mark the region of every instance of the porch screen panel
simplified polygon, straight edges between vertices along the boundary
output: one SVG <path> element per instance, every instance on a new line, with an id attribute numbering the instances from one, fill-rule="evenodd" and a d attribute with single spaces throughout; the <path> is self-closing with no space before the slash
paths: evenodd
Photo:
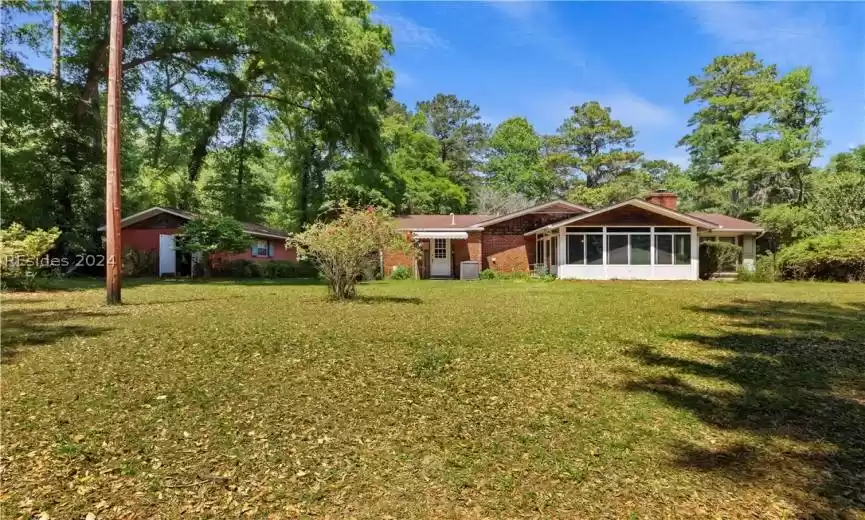
<path id="1" fill-rule="evenodd" d="M 628 235 L 607 235 L 607 244 L 608 248 L 607 257 L 607 263 L 610 265 L 628 265 Z"/>
<path id="2" fill-rule="evenodd" d="M 553 236 L 550 240 L 550 250 L 551 248 L 550 257 L 550 264 L 554 265 L 558 265 L 558 236 Z"/>
<path id="3" fill-rule="evenodd" d="M 655 238 L 656 244 L 655 248 L 656 252 L 656 264 L 661 265 L 673 265 L 673 235 L 656 235 Z"/>
<path id="4" fill-rule="evenodd" d="M 691 235 L 673 235 L 674 245 L 674 254 L 675 264 L 680 265 L 690 264 L 691 260 Z"/>
<path id="5" fill-rule="evenodd" d="M 630 265 L 651 265 L 651 236 L 646 234 L 632 234 L 630 237 Z"/>
<path id="6" fill-rule="evenodd" d="M 585 260 L 584 248 L 585 248 L 585 235 L 566 235 L 567 254 L 566 263 L 569 264 L 583 264 Z"/>
<path id="7" fill-rule="evenodd" d="M 590 265 L 603 265 L 603 235 L 586 235 L 586 263 Z"/>

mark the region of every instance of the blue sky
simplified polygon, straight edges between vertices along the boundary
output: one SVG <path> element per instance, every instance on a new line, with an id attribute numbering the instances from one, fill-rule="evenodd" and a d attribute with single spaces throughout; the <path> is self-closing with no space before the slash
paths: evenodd
<path id="1" fill-rule="evenodd" d="M 795 66 L 812 66 L 815 80 L 831 111 L 823 123 L 824 136 L 829 142 L 820 164 L 830 155 L 865 142 L 865 3 L 577 2 L 377 2 L 376 17 L 392 26 L 396 51 L 389 61 L 396 74 L 395 97 L 409 107 L 440 92 L 451 93 L 480 105 L 482 117 L 493 125 L 511 116 L 526 116 L 541 133 L 553 132 L 569 112 L 570 106 L 594 99 L 611 106 L 614 116 L 638 130 L 637 146 L 649 156 L 686 164 L 688 154 L 674 145 L 687 131 L 687 119 L 696 107 L 683 104 L 688 90 L 687 77 L 696 74 L 715 56 L 753 50 L 768 63 L 776 63 L 783 72 Z"/>

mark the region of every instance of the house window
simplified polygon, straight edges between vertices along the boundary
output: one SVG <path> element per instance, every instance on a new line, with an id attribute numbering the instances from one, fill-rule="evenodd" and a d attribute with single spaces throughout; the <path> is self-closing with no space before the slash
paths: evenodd
<path id="1" fill-rule="evenodd" d="M 603 265 L 603 235 L 599 234 L 590 235 L 586 235 L 586 264 L 593 265 Z"/>
<path id="2" fill-rule="evenodd" d="M 648 234 L 634 234 L 629 235 L 630 241 L 630 265 L 651 265 L 651 236 Z"/>
<path id="3" fill-rule="evenodd" d="M 549 241 L 550 243 L 550 264 L 555 265 L 558 263 L 558 236 L 552 236 Z"/>
<path id="4" fill-rule="evenodd" d="M 603 234 L 599 233 L 595 234 L 582 232 L 578 233 L 568 232 L 566 235 L 566 264 L 572 264 L 581 265 L 585 264 L 596 265 L 603 265 Z M 602 228 L 567 228 L 570 229 L 579 229 L 582 231 L 586 229 L 593 231 L 596 229 L 602 232 Z"/>
<path id="5" fill-rule="evenodd" d="M 567 251 L 566 260 L 566 264 L 583 264 L 585 259 L 585 235 L 580 234 L 566 235 L 566 253 Z"/>
<path id="6" fill-rule="evenodd" d="M 655 233 L 655 263 L 658 265 L 687 265 L 691 263 L 691 235 L 682 233 L 678 234 L 661 234 Z"/>
<path id="7" fill-rule="evenodd" d="M 446 239 L 437 238 L 433 240 L 433 257 L 436 259 L 447 259 L 447 244 Z"/>
<path id="8" fill-rule="evenodd" d="M 252 248 L 252 257 L 272 257 L 272 250 L 270 242 L 266 240 L 257 240 Z"/>
<path id="9" fill-rule="evenodd" d="M 607 264 L 612 265 L 628 265 L 628 235 L 607 235 Z"/>
<path id="10" fill-rule="evenodd" d="M 651 265 L 651 239 L 650 228 L 644 227 L 607 227 L 607 265 Z"/>

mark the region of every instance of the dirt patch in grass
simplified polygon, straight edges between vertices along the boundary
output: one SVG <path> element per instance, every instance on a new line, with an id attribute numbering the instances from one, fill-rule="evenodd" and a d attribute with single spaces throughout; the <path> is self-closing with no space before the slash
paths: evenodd
<path id="1" fill-rule="evenodd" d="M 321 285 L 149 283 L 124 290 L 124 307 L 106 308 L 100 289 L 3 298 L 3 395 L 2 514 L 12 518 L 47 512 L 54 518 L 82 517 L 92 511 L 98 518 L 255 517 L 619 517 L 860 517 L 865 515 L 865 318 L 862 286 L 824 284 L 606 283 L 388 282 L 360 286 L 361 302 L 328 303 Z"/>

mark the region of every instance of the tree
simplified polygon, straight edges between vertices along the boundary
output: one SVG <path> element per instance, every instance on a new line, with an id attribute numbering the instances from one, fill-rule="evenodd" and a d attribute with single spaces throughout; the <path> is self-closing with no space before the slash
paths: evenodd
<path id="1" fill-rule="evenodd" d="M 850 152 L 839 153 L 832 158 L 824 171 L 813 175 L 809 178 L 812 195 L 808 205 L 814 213 L 817 227 L 824 232 L 857 228 L 865 228 L 865 145 L 861 145 Z"/>
<path id="2" fill-rule="evenodd" d="M 633 146 L 634 132 L 632 127 L 624 125 L 611 117 L 611 108 L 603 107 L 595 100 L 578 106 L 571 107 L 572 115 L 566 119 L 557 131 L 557 135 L 552 138 L 553 145 L 560 157 L 551 156 L 552 160 L 562 160 L 584 178 L 586 187 L 592 188 L 609 181 L 633 170 L 643 153 L 632 150 Z"/>
<path id="3" fill-rule="evenodd" d="M 446 164 L 451 180 L 465 188 L 469 188 L 475 183 L 474 172 L 479 162 L 489 134 L 489 125 L 482 122 L 479 107 L 466 100 L 460 100 L 454 95 L 437 94 L 432 100 L 417 103 L 417 111 L 425 116 L 426 124 L 424 130 L 435 138 L 440 144 L 440 160 Z"/>
<path id="4" fill-rule="evenodd" d="M 534 205 L 538 202 L 525 197 L 522 193 L 508 192 L 487 186 L 480 186 L 474 190 L 472 196 L 473 200 L 472 205 L 476 214 L 483 215 L 503 215 L 516 212 Z"/>
<path id="5" fill-rule="evenodd" d="M 251 241 L 249 237 L 244 231 L 241 223 L 231 217 L 210 215 L 202 215 L 188 222 L 181 228 L 176 238 L 176 249 L 192 254 L 200 254 L 205 277 L 209 277 L 211 273 L 211 255 L 218 252 L 233 253 L 244 251 L 250 246 Z"/>
<path id="6" fill-rule="evenodd" d="M 373 208 L 357 209 L 342 204 L 339 216 L 330 222 L 315 222 L 304 231 L 290 238 L 289 242 L 314 262 L 327 283 L 330 296 L 337 300 L 353 299 L 356 295 L 356 285 L 361 276 L 370 266 L 378 261 L 378 252 L 388 249 L 407 249 L 410 244 L 396 232 L 394 221 L 387 212 Z"/>
<path id="7" fill-rule="evenodd" d="M 563 179 L 557 176 L 554 170 L 544 168 L 541 156 L 542 140 L 530 123 L 525 118 L 515 117 L 502 122 L 495 130 L 490 138 L 486 161 L 484 168 L 487 184 L 505 192 L 515 192 L 533 200 L 548 200 L 563 190 Z"/>
<path id="8" fill-rule="evenodd" d="M 12 223 L 7 229 L 0 228 L 0 274 L 4 286 L 20 287 L 25 290 L 34 290 L 36 286 L 36 279 L 46 267 L 51 267 L 51 262 L 45 262 L 43 257 L 54 245 L 60 235 L 59 229 L 55 227 L 48 230 L 38 229 L 29 231 L 17 223 Z"/>
<path id="9" fill-rule="evenodd" d="M 707 208 L 746 217 L 754 215 L 762 208 L 775 203 L 803 203 L 806 197 L 807 177 L 811 171 L 811 163 L 824 144 L 819 135 L 819 125 L 826 112 L 825 104 L 811 81 L 810 69 L 798 68 L 779 78 L 776 66 L 764 64 L 753 52 L 738 55 L 717 57 L 704 69 L 701 76 L 688 79 L 693 91 L 685 98 L 687 103 L 699 103 L 699 108 L 688 122 L 693 130 L 678 143 L 687 148 L 690 155 L 690 174 L 706 195 Z"/>
<path id="10" fill-rule="evenodd" d="M 246 205 L 261 184 L 254 177 L 264 128 L 274 116 L 299 112 L 327 148 L 338 145 L 352 154 L 383 162 L 379 139 L 380 116 L 392 87 L 392 74 L 383 64 L 384 55 L 393 51 L 389 28 L 371 21 L 372 5 L 367 2 L 294 2 L 285 0 L 264 3 L 247 1 L 222 3 L 127 2 L 124 6 L 123 121 L 124 187 L 134 205 L 167 199 L 176 206 L 194 208 L 200 204 L 232 207 L 230 213 L 239 213 L 249 207 L 259 214 L 259 204 Z M 100 181 L 104 169 L 102 101 L 106 75 L 107 23 L 108 2 L 60 2 L 58 17 L 63 23 L 61 47 L 62 81 L 49 92 L 39 85 L 51 76 L 30 69 L 14 51 L 15 45 L 36 48 L 50 44 L 51 23 L 4 26 L 3 51 L 3 124 L 11 128 L 12 141 L 2 140 L 4 176 L 15 183 L 4 187 L 4 218 L 18 218 L 27 225 L 58 225 L 63 232 L 60 249 L 97 249 L 104 190 Z M 55 6 L 47 2 L 4 4 L 4 15 L 16 10 L 49 14 Z M 33 175 L 34 164 L 51 171 L 51 176 Z M 26 158 L 42 154 L 43 159 L 34 163 Z M 30 145 L 41 140 L 39 152 Z"/>

